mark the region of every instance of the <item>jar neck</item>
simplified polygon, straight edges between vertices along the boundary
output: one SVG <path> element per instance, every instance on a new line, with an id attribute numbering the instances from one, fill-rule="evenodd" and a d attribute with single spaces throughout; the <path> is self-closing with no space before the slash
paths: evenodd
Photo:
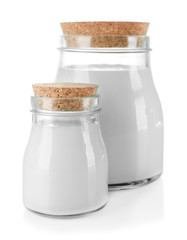
<path id="1" fill-rule="evenodd" d="M 149 50 L 140 52 L 131 51 L 125 52 L 96 52 L 92 51 L 92 52 L 87 51 L 80 52 L 82 51 L 64 51 L 63 49 L 59 49 L 60 56 L 59 61 L 59 68 L 70 68 L 74 70 L 78 69 L 87 70 L 102 70 L 103 66 L 112 70 L 113 68 L 116 69 L 122 68 L 126 69 L 139 68 L 149 68 L 150 66 L 150 52 Z"/>
<path id="2" fill-rule="evenodd" d="M 80 114 L 67 114 L 69 113 L 63 114 L 58 114 L 52 115 L 48 114 L 44 114 L 33 112 L 32 115 L 32 121 L 34 125 L 46 125 L 51 127 L 60 126 L 77 126 L 85 124 L 93 124 L 98 123 L 98 111 L 96 112 L 91 112 L 93 113 L 78 115 Z"/>

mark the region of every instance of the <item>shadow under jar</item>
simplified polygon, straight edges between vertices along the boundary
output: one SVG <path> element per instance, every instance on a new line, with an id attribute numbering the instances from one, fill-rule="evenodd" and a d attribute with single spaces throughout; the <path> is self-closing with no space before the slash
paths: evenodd
<path id="1" fill-rule="evenodd" d="M 95 211 L 101 208 L 106 204 L 108 197 L 108 168 L 107 155 L 101 134 L 98 117 L 100 109 L 98 104 L 99 96 L 97 95 L 93 97 L 69 99 L 70 103 L 68 103 L 68 99 L 57 99 L 49 98 L 31 97 L 32 107 L 32 128 L 29 141 L 24 154 L 23 173 L 23 200 L 25 207 L 39 213 L 57 216 L 65 216 L 76 215 Z M 81 111 L 49 111 L 50 107 L 55 105 L 56 101 L 61 102 L 61 108 L 63 104 L 68 105 L 72 104 L 73 99 L 75 104 L 81 102 L 85 108 Z"/>
<path id="2" fill-rule="evenodd" d="M 60 48 L 59 46 L 60 59 L 56 77 L 56 82 L 68 81 L 73 82 L 95 83 L 99 85 L 99 93 L 101 93 L 101 102 L 102 112 L 100 116 L 101 131 L 107 150 L 109 161 L 109 189 L 124 189 L 139 186 L 155 180 L 162 174 L 163 168 L 163 120 L 161 104 L 154 85 L 150 65 L 150 57 L 149 36 L 86 36 L 64 35 L 60 37 Z M 115 43 L 110 47 L 109 42 Z"/>

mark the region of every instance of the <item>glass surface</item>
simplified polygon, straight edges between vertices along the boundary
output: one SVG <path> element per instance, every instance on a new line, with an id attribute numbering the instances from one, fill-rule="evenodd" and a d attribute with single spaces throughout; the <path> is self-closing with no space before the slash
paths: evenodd
<path id="1" fill-rule="evenodd" d="M 30 209 L 42 213 L 52 215 L 74 215 L 94 211 L 102 207 L 106 204 L 108 197 L 108 161 L 105 146 L 102 137 L 98 117 L 99 109 L 84 111 L 43 111 L 36 103 L 38 98 L 32 97 L 33 108 L 32 119 L 32 128 L 29 140 L 24 154 L 23 175 L 23 193 L 24 205 Z M 98 95 L 97 97 L 88 99 L 98 99 Z"/>
<path id="2" fill-rule="evenodd" d="M 39 110 L 46 111 L 65 112 L 72 112 L 77 111 L 75 112 L 84 111 L 88 111 L 95 110 L 99 108 L 99 95 L 95 95 L 95 96 L 88 97 L 72 98 L 53 98 L 41 97 L 31 96 L 31 100 L 32 110 L 41 111 Z"/>
<path id="3" fill-rule="evenodd" d="M 99 86 L 98 91 L 101 97 L 100 103 L 102 110 L 100 117 L 101 130 L 107 150 L 109 161 L 109 184 L 129 184 L 157 176 L 162 173 L 163 165 L 163 120 L 161 104 L 153 82 L 150 64 L 150 56 L 149 37 L 144 36 L 112 36 L 108 39 L 112 41 L 111 47 L 95 47 L 93 43 L 97 42 L 102 43 L 100 36 L 62 36 L 62 45 L 59 49 L 60 59 L 55 82 L 78 82 L 96 84 Z M 115 43 L 115 40 L 120 41 L 121 38 L 122 47 L 119 47 L 120 42 Z M 107 44 L 107 39 L 103 38 Z"/>
<path id="4" fill-rule="evenodd" d="M 60 44 L 59 48 L 73 50 L 79 49 L 80 50 L 86 49 L 90 51 L 119 51 L 123 50 L 122 51 L 135 49 L 140 50 L 149 49 L 149 37 L 147 36 L 142 36 L 112 35 L 95 35 L 91 36 L 85 35 L 63 35 L 61 36 L 60 37 Z"/>

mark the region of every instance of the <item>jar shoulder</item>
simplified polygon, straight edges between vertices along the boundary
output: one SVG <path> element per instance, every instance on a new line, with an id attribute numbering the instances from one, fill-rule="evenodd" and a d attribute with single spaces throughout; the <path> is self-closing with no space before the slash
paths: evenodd
<path id="1" fill-rule="evenodd" d="M 72 165 L 79 167 L 81 166 L 86 169 L 88 166 L 90 160 L 95 164 L 100 164 L 100 161 L 102 158 L 107 161 L 106 151 L 105 148 L 100 131 L 99 124 L 90 124 L 86 123 L 79 126 L 48 126 L 34 123 L 31 132 L 29 140 L 25 151 L 24 158 L 24 164 L 31 167 L 48 168 L 48 170 L 57 169 L 68 167 Z"/>

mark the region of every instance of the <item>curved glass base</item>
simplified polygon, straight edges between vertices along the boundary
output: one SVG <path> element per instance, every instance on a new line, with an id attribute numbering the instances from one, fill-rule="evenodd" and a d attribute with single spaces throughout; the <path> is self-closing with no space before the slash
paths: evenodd
<path id="1" fill-rule="evenodd" d="M 119 190 L 124 190 L 131 189 L 146 185 L 158 179 L 162 174 L 162 173 L 159 174 L 150 178 L 144 179 L 142 180 L 129 182 L 116 184 L 109 184 L 109 186 L 108 186 L 110 191 Z"/>
<path id="2" fill-rule="evenodd" d="M 66 218 L 79 217 L 90 214 L 96 212 L 100 210 L 106 206 L 107 202 L 104 204 L 104 205 L 99 208 L 86 212 L 75 214 L 63 215 L 59 215 L 47 214 L 36 211 L 33 210 L 26 207 L 28 210 L 32 212 L 45 217 L 58 218 Z"/>

